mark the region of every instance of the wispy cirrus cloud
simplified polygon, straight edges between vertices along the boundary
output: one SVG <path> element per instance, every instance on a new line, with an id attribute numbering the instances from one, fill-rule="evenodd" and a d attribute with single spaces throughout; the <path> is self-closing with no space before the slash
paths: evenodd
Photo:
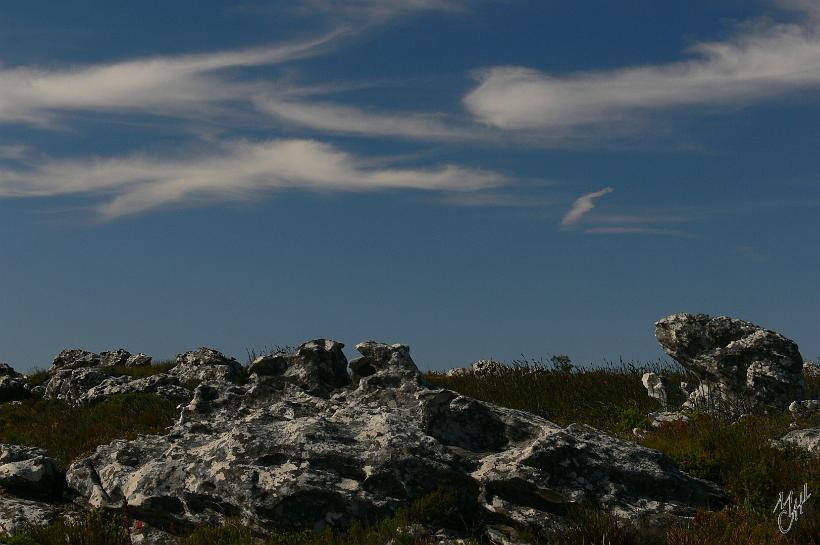
<path id="1" fill-rule="evenodd" d="M 732 38 L 724 41 L 698 43 L 687 49 L 692 59 L 668 64 L 636 66 L 613 70 L 593 71 L 564 75 L 553 75 L 527 67 L 503 66 L 484 69 L 478 73 L 479 85 L 464 97 L 464 105 L 476 118 L 489 125 L 508 130 L 563 130 L 605 124 L 616 126 L 644 115 L 688 107 L 710 107 L 745 104 L 785 95 L 796 90 L 820 87 L 820 27 L 816 18 L 806 17 L 806 24 L 777 24 L 767 21 L 743 24 Z M 800 2 L 803 8 L 818 14 L 817 2 Z"/>
<path id="2" fill-rule="evenodd" d="M 467 142 L 488 141 L 493 140 L 493 135 L 484 128 L 453 116 L 416 112 L 380 112 L 367 109 L 325 102 L 301 102 L 286 98 L 267 96 L 258 98 L 254 101 L 260 110 L 286 122 L 311 129 L 325 132 L 369 136 L 387 136 L 402 139 L 417 139 L 431 141 Z"/>
<path id="3" fill-rule="evenodd" d="M 333 40 L 343 35 L 343 31 L 334 31 L 318 38 L 276 46 L 190 55 L 171 55 L 78 67 L 50 69 L 32 67 L 0 68 L 0 123 L 21 123 L 48 125 L 57 114 L 68 111 L 136 112 L 163 115 L 208 117 L 216 108 L 240 101 L 249 101 L 252 94 L 258 92 L 260 85 L 232 78 L 223 72 L 230 69 L 285 63 L 317 54 L 328 48 Z"/>
<path id="4" fill-rule="evenodd" d="M 238 141 L 220 145 L 219 149 L 183 159 L 169 159 L 138 155 L 101 159 L 48 160 L 30 169 L 0 169 L 0 198 L 45 197 L 75 194 L 88 196 L 101 201 L 97 208 L 103 219 L 110 219 L 137 214 L 168 205 L 245 199 L 260 192 L 289 189 L 316 191 L 346 191 L 365 192 L 394 189 L 410 189 L 432 191 L 476 191 L 505 185 L 509 180 L 499 173 L 450 165 L 427 168 L 403 168 L 373 165 L 373 160 L 353 156 L 330 145 L 311 140 L 284 139 L 259 142 Z"/>
<path id="5" fill-rule="evenodd" d="M 560 224 L 562 230 L 567 230 L 577 227 L 583 217 L 595 207 L 593 200 L 610 193 L 615 190 L 610 187 L 606 187 L 598 191 L 581 196 L 574 201 L 570 209 L 563 217 Z"/>

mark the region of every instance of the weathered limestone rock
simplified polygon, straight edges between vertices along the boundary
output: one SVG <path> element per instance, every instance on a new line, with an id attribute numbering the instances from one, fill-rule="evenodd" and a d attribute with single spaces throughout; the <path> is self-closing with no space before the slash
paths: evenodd
<path id="1" fill-rule="evenodd" d="M 258 376 L 285 377 L 290 381 L 301 386 L 307 392 L 313 395 L 326 395 L 334 389 L 348 385 L 351 381 L 347 371 L 348 363 L 342 351 L 343 344 L 324 339 L 317 339 L 303 344 L 296 349 L 295 353 L 289 354 L 279 352 L 258 358 L 251 364 L 250 373 Z"/>
<path id="2" fill-rule="evenodd" d="M 89 389 L 75 400 L 79 405 L 89 405 L 103 401 L 112 395 L 134 393 L 155 393 L 179 401 L 189 401 L 193 395 L 192 391 L 181 386 L 178 376 L 163 373 L 159 373 L 140 379 L 133 379 L 127 376 L 109 378 Z"/>
<path id="3" fill-rule="evenodd" d="M 446 372 L 446 376 L 458 376 L 473 373 L 480 376 L 491 376 L 500 374 L 504 369 L 504 365 L 493 360 L 482 359 L 475 362 L 469 367 L 465 368 L 457 368 L 451 369 Z"/>
<path id="4" fill-rule="evenodd" d="M 751 323 L 727 317 L 712 317 L 702 314 L 695 315 L 682 313 L 669 316 L 655 323 L 655 335 L 663 350 L 702 380 L 698 389 L 690 395 L 687 405 L 707 404 L 706 408 L 736 415 L 747 411 L 754 406 L 764 403 L 784 410 L 794 399 L 800 399 L 803 388 L 801 373 L 803 361 L 796 344 L 778 333 L 761 328 Z"/>
<path id="5" fill-rule="evenodd" d="M 693 421 L 686 414 L 679 412 L 654 412 L 648 414 L 647 418 L 651 427 L 658 428 L 665 424 L 681 422 L 684 423 L 690 423 Z"/>
<path id="6" fill-rule="evenodd" d="M 131 356 L 131 353 L 124 349 L 121 348 L 110 351 L 100 353 L 100 366 L 110 366 L 125 365 L 128 360 Z"/>
<path id="7" fill-rule="evenodd" d="M 775 442 L 776 445 L 790 444 L 798 447 L 806 451 L 813 456 L 820 457 L 820 428 L 796 429 L 789 432 L 778 441 Z"/>
<path id="8" fill-rule="evenodd" d="M 57 519 L 61 512 L 60 506 L 48 503 L 14 497 L 0 490 L 0 535 L 10 534 L 22 529 L 29 525 L 38 526 L 45 526 Z"/>
<path id="9" fill-rule="evenodd" d="M 59 399 L 70 402 L 75 402 L 87 393 L 86 392 L 109 378 L 109 376 L 97 367 L 82 367 L 74 369 L 58 369 L 45 386 L 44 397 Z"/>
<path id="10" fill-rule="evenodd" d="M 0 444 L 0 487 L 9 494 L 26 499 L 36 499 L 43 500 L 59 498 L 62 493 L 64 481 L 63 474 L 59 471 L 57 461 L 47 456 L 45 451 L 38 448 L 4 444 Z"/>
<path id="11" fill-rule="evenodd" d="M 177 356 L 177 365 L 170 370 L 169 374 L 177 376 L 181 384 L 193 384 L 208 381 L 235 381 L 244 375 L 245 371 L 241 364 L 234 359 L 226 357 L 220 352 L 210 348 L 204 347 Z"/>
<path id="12" fill-rule="evenodd" d="M 139 367 L 151 365 L 152 361 L 152 357 L 143 353 L 140 353 L 129 356 L 125 362 L 125 367 Z"/>
<path id="13" fill-rule="evenodd" d="M 66 349 L 56 356 L 47 372 L 53 373 L 64 367 L 71 366 L 82 366 L 86 367 L 99 366 L 101 361 L 99 354 L 80 349 Z"/>
<path id="14" fill-rule="evenodd" d="M 696 507 L 720 506 L 725 500 L 717 486 L 679 471 L 672 460 L 656 451 L 610 437 L 592 427 L 575 425 L 564 428 L 529 413 L 499 407 L 426 385 L 404 345 L 386 345 L 371 341 L 358 345 L 357 382 L 348 378 L 341 344 L 326 339 L 308 342 L 286 358 L 287 367 L 271 364 L 272 370 L 253 373 L 247 384 L 232 384 L 222 380 L 201 382 L 176 424 L 164 435 L 150 435 L 100 446 L 91 456 L 75 461 L 67 472 L 67 483 L 92 505 L 119 508 L 125 498 L 132 515 L 153 527 L 177 532 L 234 517 L 253 529 L 343 527 L 360 518 L 378 519 L 443 486 L 456 493 L 460 515 L 466 520 L 498 525 L 522 523 L 539 532 L 561 525 L 569 501 L 595 500 L 624 518 L 658 523 L 693 515 Z"/>

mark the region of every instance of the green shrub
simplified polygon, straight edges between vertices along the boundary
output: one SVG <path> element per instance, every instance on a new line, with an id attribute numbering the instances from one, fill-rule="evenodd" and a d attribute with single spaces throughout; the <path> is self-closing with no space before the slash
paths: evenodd
<path id="1" fill-rule="evenodd" d="M 66 465 L 77 458 L 91 453 L 97 445 L 106 444 L 115 439 L 133 438 L 140 434 L 159 433 L 172 424 L 178 415 L 173 402 L 159 395 L 131 393 L 112 396 L 104 402 L 88 407 L 78 407 L 63 401 L 51 399 L 31 399 L 15 405 L 8 404 L 0 405 L 0 442 L 40 447 Z"/>

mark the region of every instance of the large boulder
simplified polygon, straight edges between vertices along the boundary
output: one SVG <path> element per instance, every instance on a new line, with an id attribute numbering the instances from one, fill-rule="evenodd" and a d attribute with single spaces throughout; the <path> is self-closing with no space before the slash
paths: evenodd
<path id="1" fill-rule="evenodd" d="M 211 381 L 225 381 L 230 382 L 239 380 L 246 373 L 241 364 L 234 359 L 227 357 L 219 351 L 205 347 L 196 350 L 187 352 L 176 357 L 176 365 L 168 373 L 176 376 L 183 385 L 195 385 L 202 382 Z"/>
<path id="2" fill-rule="evenodd" d="M 64 481 L 63 475 L 60 471 L 56 460 L 47 456 L 45 451 L 38 448 L 4 444 L 0 444 L 0 488 L 9 494 L 26 499 L 43 500 L 59 498 L 62 494 Z"/>
<path id="3" fill-rule="evenodd" d="M 701 383 L 685 404 L 690 407 L 698 405 L 710 410 L 737 416 L 758 405 L 769 405 L 784 410 L 793 400 L 800 399 L 804 387 L 801 375 L 803 360 L 796 343 L 776 332 L 765 329 L 748 322 L 724 316 L 714 317 L 703 314 L 679 313 L 667 317 L 655 323 L 655 335 L 663 350 L 700 379 Z"/>
<path id="4" fill-rule="evenodd" d="M 660 523 L 692 516 L 698 507 L 720 507 L 725 500 L 717 485 L 683 474 L 671 459 L 657 451 L 611 437 L 589 426 L 562 427 L 529 413 L 504 408 L 429 386 L 419 373 L 405 345 L 388 345 L 370 341 L 356 346 L 365 359 L 357 364 L 358 381 L 352 382 L 340 373 L 341 343 L 323 340 L 306 343 L 286 359 L 287 366 L 271 365 L 266 373 L 253 373 L 245 385 L 222 380 L 201 382 L 176 424 L 165 435 L 149 435 L 99 446 L 91 456 L 74 461 L 67 473 L 67 483 L 93 506 L 119 508 L 125 499 L 132 516 L 158 528 L 177 532 L 234 517 L 256 531 L 284 528 L 346 527 L 354 519 L 378 519 L 442 487 L 456 493 L 460 515 L 467 521 L 501 526 L 523 524 L 540 533 L 561 525 L 570 502 L 593 501 L 627 519 Z"/>

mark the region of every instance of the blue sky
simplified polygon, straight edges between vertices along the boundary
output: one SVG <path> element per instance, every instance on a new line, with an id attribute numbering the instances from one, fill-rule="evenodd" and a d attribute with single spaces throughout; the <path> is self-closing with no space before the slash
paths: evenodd
<path id="1" fill-rule="evenodd" d="M 779 331 L 798 342 L 805 359 L 820 357 L 820 107 L 820 3 L 815 0 L 572 1 L 518 0 L 375 0 L 229 1 L 108 3 L 4 0 L 0 13 L 0 358 L 23 370 L 47 365 L 60 349 L 76 346 L 98 351 L 120 346 L 164 358 L 206 344 L 243 360 L 246 349 L 327 337 L 352 345 L 365 339 L 407 343 L 420 368 L 440 369 L 468 364 L 476 359 L 567 354 L 578 363 L 662 357 L 653 335 L 653 321 L 678 311 L 733 315 Z"/>

